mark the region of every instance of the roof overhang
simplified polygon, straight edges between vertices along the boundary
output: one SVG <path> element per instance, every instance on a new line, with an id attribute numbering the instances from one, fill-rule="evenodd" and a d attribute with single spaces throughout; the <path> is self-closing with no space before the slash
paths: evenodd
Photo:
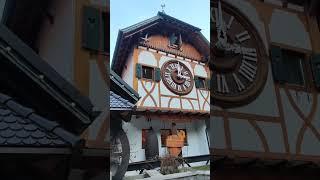
<path id="1" fill-rule="evenodd" d="M 138 116 L 140 116 L 139 115 L 148 117 L 151 119 L 156 119 L 165 121 L 184 122 L 188 122 L 200 120 L 206 120 L 210 118 L 210 112 L 202 111 L 184 111 L 177 109 L 166 109 L 168 110 L 163 109 L 159 110 L 161 109 L 143 108 L 139 108 L 133 113 Z"/>
<path id="2" fill-rule="evenodd" d="M 207 62 L 209 58 L 210 52 L 210 46 L 209 42 L 202 34 L 200 29 L 177 19 L 163 13 L 159 12 L 156 16 L 119 31 L 116 45 L 113 57 L 112 64 L 112 68 L 117 74 L 121 74 L 126 60 L 131 50 L 134 46 L 138 44 L 139 40 L 138 39 L 147 32 L 149 36 L 153 34 L 177 32 L 181 33 L 185 37 L 184 40 L 191 44 L 204 56 L 203 62 Z"/>
<path id="3" fill-rule="evenodd" d="M 28 104 L 40 114 L 50 119 L 58 121 L 68 130 L 76 134 L 80 134 L 91 122 L 93 115 L 92 109 L 93 105 L 88 98 L 84 96 L 72 85 L 59 74 L 49 65 L 43 60 L 27 45 L 3 25 L 0 24 L 0 55 L 2 60 L 1 65 L 1 72 L 5 77 L 0 78 L 1 85 L 7 94 L 16 97 L 25 104 Z"/>

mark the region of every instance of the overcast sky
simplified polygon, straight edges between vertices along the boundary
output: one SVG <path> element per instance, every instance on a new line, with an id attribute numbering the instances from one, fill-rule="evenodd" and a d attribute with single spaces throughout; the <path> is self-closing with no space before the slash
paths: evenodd
<path id="1" fill-rule="evenodd" d="M 176 18 L 197 27 L 201 29 L 202 34 L 210 41 L 210 7 L 209 0 L 110 0 L 111 21 L 110 28 L 110 60 L 112 60 L 114 50 L 119 29 L 122 29 L 147 19 L 152 17 L 156 15 L 158 11 L 162 11 L 161 4 L 165 4 L 164 10 L 166 14 Z"/>

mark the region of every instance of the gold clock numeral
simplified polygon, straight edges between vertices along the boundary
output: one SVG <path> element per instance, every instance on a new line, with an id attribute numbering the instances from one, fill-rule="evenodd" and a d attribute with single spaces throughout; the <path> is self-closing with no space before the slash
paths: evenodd
<path id="1" fill-rule="evenodd" d="M 245 87 L 243 83 L 241 81 L 236 74 L 233 73 L 232 75 L 234 79 L 234 81 L 235 81 L 239 92 L 245 89 Z"/>
<path id="2" fill-rule="evenodd" d="M 243 76 L 248 80 L 251 82 L 254 80 L 256 74 L 257 68 L 256 66 L 255 66 L 243 59 L 242 62 L 242 64 L 240 66 L 239 73 Z"/>
<path id="3" fill-rule="evenodd" d="M 218 92 L 223 93 L 228 93 L 230 92 L 229 89 L 226 79 L 225 75 L 223 75 L 217 74 L 217 80 Z"/>
<path id="4" fill-rule="evenodd" d="M 181 85 L 178 85 L 177 87 L 178 91 L 182 91 Z"/>
<path id="5" fill-rule="evenodd" d="M 249 31 L 245 31 L 236 35 L 236 39 L 241 43 L 251 38 L 248 32 Z"/>

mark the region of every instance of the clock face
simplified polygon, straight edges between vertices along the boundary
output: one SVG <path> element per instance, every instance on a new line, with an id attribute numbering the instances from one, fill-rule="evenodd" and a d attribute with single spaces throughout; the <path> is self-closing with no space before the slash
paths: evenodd
<path id="1" fill-rule="evenodd" d="M 211 33 L 211 54 L 210 67 L 213 73 L 211 79 L 211 96 L 213 99 L 214 104 L 225 108 L 247 104 L 256 98 L 264 86 L 267 77 L 268 69 L 267 60 L 264 47 L 260 38 L 253 25 L 237 10 L 217 0 L 214 0 L 211 6 Z"/>
<path id="2" fill-rule="evenodd" d="M 162 67 L 161 70 L 161 74 L 162 80 L 166 87 L 171 91 L 176 94 L 181 95 L 185 95 L 191 92 L 194 83 L 192 74 L 191 72 L 186 65 L 176 60 L 169 60 L 171 61 L 167 61 Z"/>

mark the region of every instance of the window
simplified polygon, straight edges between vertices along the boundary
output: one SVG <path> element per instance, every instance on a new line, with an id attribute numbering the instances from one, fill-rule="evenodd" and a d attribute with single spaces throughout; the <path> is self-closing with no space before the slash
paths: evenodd
<path id="1" fill-rule="evenodd" d="M 196 88 L 203 89 L 209 89 L 209 83 L 207 79 L 203 77 L 199 77 L 195 76 L 195 82 Z"/>
<path id="2" fill-rule="evenodd" d="M 142 66 L 142 78 L 147 79 L 153 80 L 154 78 L 154 68 L 146 66 Z"/>
<path id="3" fill-rule="evenodd" d="M 171 130 L 169 129 L 162 129 L 160 130 L 161 136 L 161 145 L 162 147 L 166 147 L 166 141 L 167 137 L 171 134 Z M 184 131 L 186 136 L 185 139 L 184 145 L 187 146 L 188 146 L 188 142 L 187 140 L 188 138 L 186 129 L 178 129 L 178 131 Z"/>
<path id="4" fill-rule="evenodd" d="M 305 54 L 290 50 L 281 49 L 280 47 L 276 46 L 272 46 L 271 48 L 272 64 L 272 71 L 274 80 L 279 82 L 282 83 L 286 83 L 292 85 L 305 86 L 306 81 L 305 76 L 306 61 Z"/>
<path id="5" fill-rule="evenodd" d="M 299 85 L 304 85 L 304 70 L 303 65 L 305 57 L 305 55 L 300 53 L 288 50 L 282 50 L 283 58 L 283 62 L 285 67 L 287 67 L 287 72 L 286 70 L 287 76 L 286 81 L 288 84 Z"/>
<path id="6" fill-rule="evenodd" d="M 94 7 L 86 6 L 83 9 L 83 17 L 82 46 L 87 49 L 95 51 L 102 51 L 107 52 L 109 48 L 109 27 L 107 27 L 109 24 L 109 16 L 107 13 L 100 10 Z"/>
<path id="7" fill-rule="evenodd" d="M 198 77 L 200 78 L 198 78 L 199 82 L 199 88 L 206 88 L 206 83 L 205 80 L 206 82 L 205 78 Z"/>

